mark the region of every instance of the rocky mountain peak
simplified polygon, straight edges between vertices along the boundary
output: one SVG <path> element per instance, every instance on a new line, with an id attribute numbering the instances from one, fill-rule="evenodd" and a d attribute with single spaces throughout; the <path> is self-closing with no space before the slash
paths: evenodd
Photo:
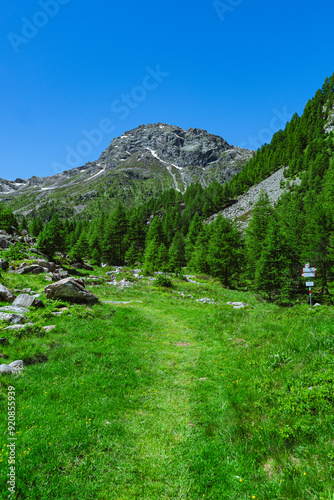
<path id="1" fill-rule="evenodd" d="M 225 139 L 201 129 L 195 128 L 184 129 L 180 127 L 163 123 L 141 125 L 134 129 L 124 132 L 121 136 L 114 138 L 96 161 L 88 162 L 84 165 L 52 176 L 44 177 L 34 176 L 27 180 L 17 178 L 15 182 L 0 180 L 0 194 L 3 194 L 2 199 L 10 200 L 26 194 L 34 194 L 38 203 L 29 203 L 32 209 L 62 192 L 65 198 L 70 191 L 76 213 L 84 208 L 91 200 L 91 193 L 96 193 L 107 183 L 125 183 L 150 181 L 161 188 L 173 188 L 183 192 L 192 182 L 200 182 L 204 187 L 216 180 L 223 183 L 240 170 L 252 156 L 253 151 L 232 146 Z M 23 213 L 28 206 L 19 209 Z"/>

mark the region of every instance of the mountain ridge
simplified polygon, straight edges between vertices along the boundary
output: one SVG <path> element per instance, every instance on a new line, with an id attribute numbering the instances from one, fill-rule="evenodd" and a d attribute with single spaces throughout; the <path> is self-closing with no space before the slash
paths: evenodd
<path id="1" fill-rule="evenodd" d="M 46 177 L 33 176 L 28 179 L 17 179 L 11 182 L 0 178 L 0 200 L 14 202 L 16 212 L 25 215 L 34 209 L 29 206 L 37 200 L 37 205 L 46 203 L 61 193 L 68 204 L 73 207 L 74 213 L 80 213 L 89 203 L 92 198 L 104 196 L 109 185 L 124 185 L 125 190 L 135 184 L 137 189 L 140 183 L 150 184 L 152 193 L 172 187 L 182 193 L 191 183 L 198 182 L 204 187 L 215 181 L 222 183 L 231 179 L 234 174 L 239 172 L 252 156 L 254 151 L 233 146 L 220 136 L 211 134 L 204 130 L 196 128 L 185 129 L 159 122 L 155 124 L 142 125 L 125 132 L 121 136 L 114 138 L 96 161 Z M 87 200 L 82 204 L 77 202 Z"/>

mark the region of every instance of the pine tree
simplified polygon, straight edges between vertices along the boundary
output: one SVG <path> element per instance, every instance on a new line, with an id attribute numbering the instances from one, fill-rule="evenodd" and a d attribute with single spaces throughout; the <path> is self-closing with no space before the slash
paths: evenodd
<path id="1" fill-rule="evenodd" d="M 12 233 L 13 231 L 14 230 L 18 228 L 18 223 L 12 209 L 4 204 L 5 203 L 0 203 L 0 230 L 3 230 L 7 232 Z"/>
<path id="2" fill-rule="evenodd" d="M 149 227 L 149 229 L 146 238 L 146 247 L 154 238 L 158 244 L 165 243 L 166 240 L 165 235 L 163 231 L 162 224 L 160 219 L 156 214 L 153 219 Z"/>
<path id="3" fill-rule="evenodd" d="M 39 217 L 38 219 L 34 218 L 29 225 L 28 230 L 29 234 L 33 237 L 38 237 L 43 228 L 43 224 L 41 219 Z"/>
<path id="4" fill-rule="evenodd" d="M 142 258 L 142 254 L 140 250 L 138 248 L 136 244 L 132 244 L 128 249 L 125 255 L 125 259 L 128 265 L 132 266 L 140 263 Z"/>
<path id="5" fill-rule="evenodd" d="M 55 213 L 52 218 L 50 222 L 45 226 L 39 235 L 37 243 L 37 248 L 45 254 L 51 259 L 56 251 L 63 252 L 65 247 L 65 242 L 66 236 L 64 230 L 63 224 L 59 217 L 57 213 Z"/>
<path id="6" fill-rule="evenodd" d="M 118 265 L 123 265 L 125 260 L 126 246 L 126 239 L 128 224 L 125 210 L 122 204 L 119 203 L 116 208 L 112 213 L 107 222 L 106 227 L 105 236 L 103 244 L 103 256 L 109 264 Z"/>
<path id="7" fill-rule="evenodd" d="M 126 245 L 127 250 L 128 248 L 125 259 L 131 264 L 133 264 L 136 262 L 141 262 L 145 251 L 146 225 L 143 219 L 143 216 L 136 211 L 135 211 L 130 215 L 129 220 L 125 246 Z"/>
<path id="8" fill-rule="evenodd" d="M 28 230 L 28 224 L 26 219 L 24 215 L 23 217 L 20 224 L 19 229 L 22 230 Z"/>
<path id="9" fill-rule="evenodd" d="M 210 272 L 213 276 L 218 277 L 225 286 L 229 286 L 232 279 L 239 276 L 243 268 L 244 254 L 242 245 L 241 234 L 229 219 L 224 218 L 219 214 L 214 224 L 212 233 L 208 247 L 208 261 Z"/>
<path id="10" fill-rule="evenodd" d="M 177 231 L 173 239 L 171 246 L 169 250 L 169 265 L 171 270 L 175 272 L 180 272 L 182 267 L 186 265 L 185 254 L 185 246 L 183 237 L 181 233 Z"/>
<path id="11" fill-rule="evenodd" d="M 101 266 L 101 251 L 97 247 L 93 249 L 92 254 L 91 265 L 94 265 Z"/>
<path id="12" fill-rule="evenodd" d="M 191 255 L 190 261 L 188 265 L 189 269 L 193 270 L 194 272 L 201 273 L 209 274 L 210 268 L 208 261 L 208 248 L 213 226 L 212 224 L 208 225 L 204 224 L 195 244 L 194 249 Z"/>
<path id="13" fill-rule="evenodd" d="M 252 217 L 246 230 L 245 242 L 246 246 L 247 269 L 250 277 L 254 277 L 255 269 L 260 258 L 264 239 L 265 239 L 269 222 L 274 211 L 272 207 L 267 193 L 262 191 L 253 209 Z"/>
<path id="14" fill-rule="evenodd" d="M 185 254 L 187 262 L 189 262 L 196 243 L 196 241 L 202 229 L 202 223 L 200 218 L 198 214 L 196 213 L 193 218 L 190 224 L 189 229 L 186 240 L 185 250 Z"/>
<path id="15" fill-rule="evenodd" d="M 290 253 L 283 234 L 275 216 L 271 216 L 268 228 L 260 258 L 255 273 L 255 289 L 266 294 L 269 299 L 284 295 L 289 297 L 292 287 L 292 278 L 290 274 L 291 263 L 289 257 Z"/>
<path id="16" fill-rule="evenodd" d="M 88 239 L 85 233 L 86 232 L 82 232 L 79 238 L 79 239 L 72 249 L 70 250 L 69 255 L 70 259 L 80 262 L 83 262 L 84 260 L 87 256 L 89 248 L 88 241 Z"/>
<path id="17" fill-rule="evenodd" d="M 160 270 L 163 271 L 167 272 L 169 264 L 169 253 L 166 247 L 163 243 L 161 243 L 158 248 L 157 261 L 157 265 Z"/>
<path id="18" fill-rule="evenodd" d="M 158 270 L 158 253 L 160 244 L 159 243 L 156 238 L 155 236 L 147 245 L 144 257 L 144 272 L 147 273 L 153 273 L 153 272 Z"/>

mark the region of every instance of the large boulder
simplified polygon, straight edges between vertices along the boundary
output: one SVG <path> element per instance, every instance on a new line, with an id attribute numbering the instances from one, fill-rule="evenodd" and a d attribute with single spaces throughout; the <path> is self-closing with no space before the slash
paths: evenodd
<path id="1" fill-rule="evenodd" d="M 15 295 L 12 294 L 7 288 L 0 284 L 0 300 L 7 302 L 11 302 L 15 299 Z"/>
<path id="2" fill-rule="evenodd" d="M 99 299 L 90 291 L 85 289 L 84 281 L 70 277 L 56 282 L 49 285 L 44 288 L 47 298 L 57 299 L 61 299 L 73 303 L 81 303 L 92 304 L 96 303 Z"/>
<path id="3" fill-rule="evenodd" d="M 24 293 L 17 296 L 12 305 L 12 306 L 17 307 L 22 307 L 27 308 L 31 306 L 38 307 L 44 307 L 44 305 L 42 301 L 35 296 L 35 297 L 27 293 Z"/>

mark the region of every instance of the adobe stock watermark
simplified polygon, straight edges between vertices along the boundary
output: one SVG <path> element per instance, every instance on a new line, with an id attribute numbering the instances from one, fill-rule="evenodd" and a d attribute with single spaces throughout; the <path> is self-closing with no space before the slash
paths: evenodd
<path id="1" fill-rule="evenodd" d="M 8 462 L 9 470 L 8 475 L 7 486 L 9 493 L 8 498 L 15 494 L 16 480 L 15 468 L 16 450 L 16 439 L 15 435 L 16 429 L 16 412 L 15 391 L 15 387 L 11 386 L 8 386 L 8 408 L 7 412 L 8 414 L 7 418 L 8 422 L 8 439 L 9 443 L 7 444 L 8 456 Z"/>
<path id="2" fill-rule="evenodd" d="M 272 135 L 282 128 L 284 128 L 287 122 L 292 116 L 287 112 L 287 108 L 285 106 L 282 111 L 282 112 L 275 108 L 272 110 L 273 114 L 268 127 L 262 128 L 256 136 L 248 136 L 247 140 L 242 142 L 238 147 L 249 149 L 253 149 L 258 150 L 264 143 L 268 143 L 271 141 Z"/>
<path id="3" fill-rule="evenodd" d="M 75 168 L 81 165 L 86 157 L 92 153 L 94 147 L 98 146 L 103 142 L 104 136 L 113 133 L 116 127 L 114 120 L 109 117 L 104 117 L 99 123 L 97 127 L 91 130 L 83 129 L 81 132 L 83 139 L 79 141 L 76 147 L 66 146 L 66 152 L 65 163 L 53 162 L 52 167 L 55 173 L 60 173 L 67 169 Z M 141 84 L 136 86 L 127 94 L 123 94 L 112 102 L 110 108 L 112 113 L 118 116 L 118 120 L 125 120 L 130 114 L 132 110 L 137 108 L 147 97 L 149 93 L 157 88 L 170 74 L 161 70 L 159 63 L 154 69 L 149 66 L 146 67 L 146 73 L 142 80 Z"/>
<path id="4" fill-rule="evenodd" d="M 213 6 L 220 20 L 223 21 L 225 20 L 225 15 L 234 11 L 243 1 L 244 0 L 224 0 L 226 1 L 218 0 L 214 0 L 213 2 Z"/>
<path id="5" fill-rule="evenodd" d="M 22 25 L 20 34 L 12 32 L 7 33 L 7 37 L 15 53 L 18 53 L 22 44 L 25 45 L 32 39 L 36 37 L 40 29 L 44 28 L 48 24 L 50 19 L 55 17 L 58 13 L 61 6 L 68 4 L 70 0 L 41 0 L 37 3 L 41 10 L 36 11 L 32 18 L 22 17 L 21 20 L 23 24 Z"/>

